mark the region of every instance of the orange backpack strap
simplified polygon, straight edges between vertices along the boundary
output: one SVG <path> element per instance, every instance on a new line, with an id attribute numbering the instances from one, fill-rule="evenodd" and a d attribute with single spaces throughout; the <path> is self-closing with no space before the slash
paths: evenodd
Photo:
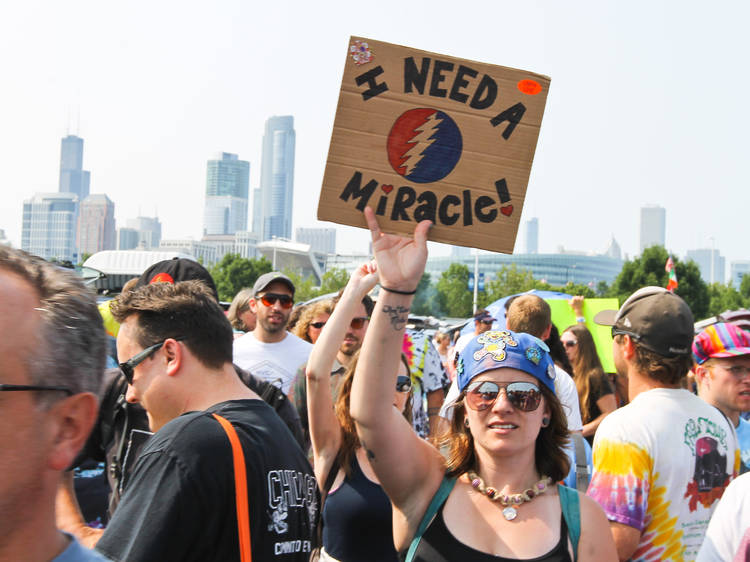
<path id="1" fill-rule="evenodd" d="M 242 562 L 252 562 L 250 531 L 250 525 L 246 471 L 244 455 L 240 441 L 235 429 L 229 421 L 223 417 L 214 413 L 213 417 L 218 421 L 226 433 L 232 447 L 236 502 L 240 554 Z"/>

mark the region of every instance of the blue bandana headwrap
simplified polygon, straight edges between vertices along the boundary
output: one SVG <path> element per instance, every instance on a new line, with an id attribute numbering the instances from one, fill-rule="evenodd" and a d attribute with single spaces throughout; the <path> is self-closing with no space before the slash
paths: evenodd
<path id="1" fill-rule="evenodd" d="M 555 393 L 554 381 L 555 375 L 554 363 L 550 357 L 547 345 L 539 339 L 528 334 L 508 331 L 487 331 L 475 337 L 468 343 L 459 356 L 456 368 L 458 385 L 460 390 L 464 390 L 470 381 L 479 374 L 486 371 L 499 368 L 515 368 L 533 376 Z"/>

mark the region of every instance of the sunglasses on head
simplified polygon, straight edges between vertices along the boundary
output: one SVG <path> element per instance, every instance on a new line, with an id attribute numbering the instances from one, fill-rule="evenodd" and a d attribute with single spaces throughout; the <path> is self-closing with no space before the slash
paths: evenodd
<path id="1" fill-rule="evenodd" d="M 577 341 L 575 340 L 564 340 L 566 341 L 562 341 L 563 345 L 568 348 L 573 347 L 574 347 L 577 345 Z"/>
<path id="2" fill-rule="evenodd" d="M 504 389 L 508 400 L 514 408 L 526 412 L 535 411 L 539 406 L 542 395 L 540 389 L 534 383 L 524 382 L 498 383 L 491 381 L 477 381 L 469 385 L 466 394 L 466 403 L 472 409 L 478 411 L 486 410 L 492 407 L 499 396 L 500 390 Z"/>
<path id="3" fill-rule="evenodd" d="M 283 294 L 269 293 L 265 293 L 259 297 L 261 301 L 265 306 L 270 307 L 276 304 L 277 300 L 279 302 L 282 308 L 287 309 L 291 308 L 293 306 L 294 302 L 293 298 L 289 295 Z"/>
<path id="4" fill-rule="evenodd" d="M 396 383 L 396 392 L 407 392 L 411 390 L 412 383 L 410 377 L 405 375 L 398 375 Z"/>
<path id="5" fill-rule="evenodd" d="M 120 369 L 124 375 L 129 385 L 133 385 L 134 368 L 161 348 L 164 344 L 166 340 L 165 340 L 156 344 L 146 348 L 125 362 L 119 364 Z"/>

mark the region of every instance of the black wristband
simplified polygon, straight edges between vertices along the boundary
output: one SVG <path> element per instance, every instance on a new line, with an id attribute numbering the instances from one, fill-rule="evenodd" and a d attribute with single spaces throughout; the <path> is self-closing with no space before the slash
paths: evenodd
<path id="1" fill-rule="evenodd" d="M 405 291 L 389 288 L 381 285 L 381 289 L 387 292 L 388 292 L 401 295 L 412 295 L 416 294 L 417 290 L 416 289 L 412 291 Z"/>

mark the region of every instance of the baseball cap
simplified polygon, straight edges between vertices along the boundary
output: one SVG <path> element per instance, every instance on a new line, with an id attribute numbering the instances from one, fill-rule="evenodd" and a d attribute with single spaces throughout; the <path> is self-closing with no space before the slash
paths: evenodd
<path id="1" fill-rule="evenodd" d="M 695 336 L 692 346 L 693 357 L 696 364 L 701 365 L 710 358 L 722 358 L 746 355 L 750 355 L 750 335 L 736 325 L 728 323 L 717 323 L 708 327 Z"/>
<path id="2" fill-rule="evenodd" d="M 198 280 L 204 282 L 210 289 L 216 300 L 219 301 L 218 293 L 213 279 L 209 272 L 199 263 L 196 261 L 184 258 L 173 258 L 173 259 L 161 261 L 154 264 L 144 271 L 135 284 L 135 289 L 152 283 L 163 282 L 174 284 L 179 282 L 191 280 Z"/>
<path id="3" fill-rule="evenodd" d="M 497 320 L 491 315 L 489 311 L 485 310 L 482 310 L 477 312 L 477 313 L 474 317 L 474 321 L 476 322 L 493 321 Z"/>
<path id="4" fill-rule="evenodd" d="M 501 368 L 515 368 L 533 376 L 555 393 L 554 380 L 556 374 L 553 362 L 549 355 L 549 349 L 544 342 L 529 334 L 512 332 L 507 330 L 499 331 L 490 330 L 474 337 L 466 346 L 459 355 L 456 368 L 458 385 L 460 390 L 464 390 L 471 380 L 476 376 L 486 371 Z"/>
<path id="5" fill-rule="evenodd" d="M 295 292 L 295 287 L 291 279 L 282 273 L 278 272 L 270 272 L 262 275 L 257 279 L 253 287 L 253 297 L 257 296 L 257 294 L 261 292 L 269 285 L 275 282 L 281 282 L 287 285 L 293 296 Z"/>
<path id="6" fill-rule="evenodd" d="M 617 332 L 628 334 L 640 345 L 665 357 L 685 356 L 690 354 L 693 335 L 693 315 L 687 303 L 680 297 L 662 287 L 650 286 L 640 289 L 632 294 L 623 304 L 618 311 L 606 310 L 599 312 L 593 319 L 598 325 L 613 326 L 613 335 Z"/>

